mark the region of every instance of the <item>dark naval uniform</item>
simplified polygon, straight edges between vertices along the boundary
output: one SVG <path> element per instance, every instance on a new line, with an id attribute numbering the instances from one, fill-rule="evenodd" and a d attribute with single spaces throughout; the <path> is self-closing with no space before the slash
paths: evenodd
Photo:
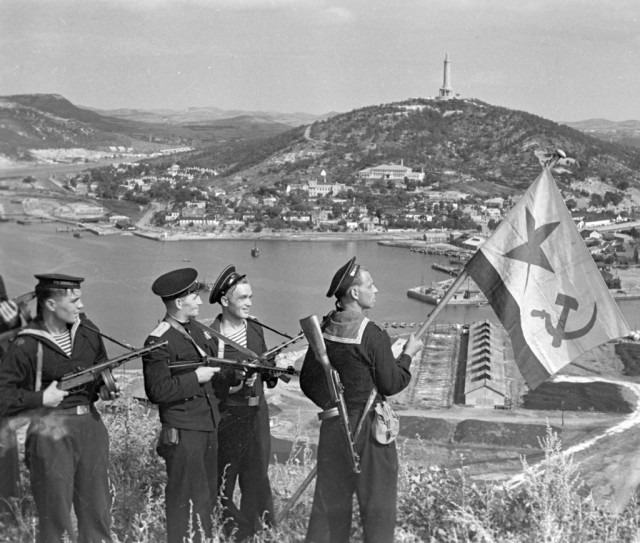
<path id="1" fill-rule="evenodd" d="M 43 408 L 43 391 L 55 380 L 59 380 L 65 375 L 107 360 L 102 339 L 90 322 L 81 315 L 81 321 L 70 326 L 72 353 L 69 357 L 56 343 L 40 320 L 35 320 L 20 332 L 0 365 L 0 415 L 14 415 L 29 411 L 34 415 L 27 434 L 26 456 L 31 478 L 31 484 L 39 519 L 38 542 L 61 542 L 65 533 L 74 541 L 90 543 L 99 542 L 110 542 L 111 504 L 108 480 L 109 445 L 107 430 L 93 404 L 97 399 L 98 382 L 71 391 L 56 408 Z M 76 513 L 78 533 L 76 538 L 71 512 L 72 505 Z"/>
<path id="2" fill-rule="evenodd" d="M 143 356 L 143 365 L 146 394 L 152 402 L 158 404 L 162 429 L 157 448 L 158 454 L 165 460 L 168 478 L 165 492 L 168 542 L 180 543 L 187 532 L 190 519 L 189 510 L 192 501 L 192 527 L 197 531 L 197 516 L 202 524 L 205 534 L 210 534 L 212 526 L 211 521 L 217 498 L 217 454 L 218 450 L 217 428 L 220 418 L 218 407 L 219 402 L 212 381 L 200 384 L 194 369 L 172 369 L 172 362 L 198 360 L 201 354 L 196 345 L 208 356 L 217 355 L 208 337 L 194 320 L 181 325 L 191 339 L 186 337 L 167 321 L 162 321 L 147 339 L 145 347 L 168 339 L 169 345 Z M 213 377 L 218 381 L 225 378 Z"/>
<path id="3" fill-rule="evenodd" d="M 10 418 L 5 418 L 0 416 L 0 515 L 11 512 L 8 499 L 19 498 L 20 492 L 19 459 L 17 441 L 15 432 L 10 427 Z M 20 327 L 22 319 L 20 316 L 14 325 L 10 325 L 4 322 L 0 318 L 0 365 L 3 357 L 9 346 L 9 340 L 3 340 L 4 333 Z M 2 278 L 0 275 L 0 301 L 7 301 L 7 297 Z"/>
<path id="4" fill-rule="evenodd" d="M 398 462 L 395 442 L 385 445 L 378 444 L 370 433 L 374 414 L 370 410 L 365 419 L 356 444 L 356 450 L 360 458 L 361 474 L 353 474 L 339 419 L 331 418 L 322 421 L 318 449 L 318 474 L 311 517 L 307 535 L 307 542 L 329 541 L 333 543 L 348 542 L 350 538 L 353 492 L 357 495 L 362 523 L 365 543 L 392 543 L 396 513 Z M 361 313 L 354 311 L 338 311 L 328 320 L 323 333 L 330 362 L 340 375 L 351 426 L 355 430 L 373 387 L 377 386 L 379 395 L 395 395 L 409 385 L 411 356 L 403 354 L 396 360 L 393 355 L 389 335 Z M 305 358 L 300 377 L 300 383 L 303 393 L 324 410 L 331 405 L 323 369 L 310 348 Z"/>
<path id="5" fill-rule="evenodd" d="M 271 388 L 277 384 L 277 379 L 262 380 L 263 376 L 259 374 L 252 390 L 243 387 L 239 391 L 226 395 L 221 404 L 222 421 L 218 432 L 219 442 L 218 461 L 219 481 L 225 518 L 233 528 L 238 528 L 236 539 L 241 540 L 254 534 L 264 522 L 268 525 L 274 524 L 274 507 L 268 472 L 271 443 L 268 406 L 264 394 L 263 381 Z M 258 354 L 267 351 L 262 327 L 253 321 L 247 319 L 247 348 Z M 247 357 L 226 343 L 222 357 L 239 361 Z M 235 505 L 233 498 L 236 482 L 238 480 L 241 493 L 240 508 Z M 212 328 L 220 332 L 220 314 L 213 323 Z"/>

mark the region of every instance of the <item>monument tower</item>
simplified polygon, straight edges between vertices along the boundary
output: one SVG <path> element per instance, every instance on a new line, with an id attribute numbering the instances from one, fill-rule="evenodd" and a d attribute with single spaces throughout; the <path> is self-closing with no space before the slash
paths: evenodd
<path id="1" fill-rule="evenodd" d="M 450 61 L 447 53 L 444 60 L 444 66 L 443 85 L 439 92 L 439 99 L 447 99 L 455 97 L 451 86 L 450 79 Z"/>

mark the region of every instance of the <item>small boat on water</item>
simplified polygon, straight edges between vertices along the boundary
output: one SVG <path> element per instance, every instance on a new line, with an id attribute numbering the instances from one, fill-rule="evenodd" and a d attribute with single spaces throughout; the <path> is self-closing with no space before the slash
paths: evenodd
<path id="1" fill-rule="evenodd" d="M 81 232 L 77 231 L 73 233 L 73 236 L 76 238 L 82 238 L 83 236 L 83 234 Z"/>
<path id="2" fill-rule="evenodd" d="M 256 244 L 251 250 L 251 256 L 254 257 L 258 257 L 260 253 L 259 249 Z"/>

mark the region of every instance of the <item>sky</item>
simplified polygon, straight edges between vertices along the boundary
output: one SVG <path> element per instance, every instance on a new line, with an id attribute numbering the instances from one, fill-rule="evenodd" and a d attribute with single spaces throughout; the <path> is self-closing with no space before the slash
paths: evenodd
<path id="1" fill-rule="evenodd" d="M 0 0 L 0 96 L 15 94 L 56 93 L 77 105 L 101 109 L 129 108 L 182 110 L 191 107 L 325 114 L 420 97 L 436 96 L 443 83 L 443 59 L 450 55 L 452 89 L 461 96 L 531 113 L 559 122 L 601 118 L 615 121 L 640 120 L 640 3 L 636 0 Z"/>

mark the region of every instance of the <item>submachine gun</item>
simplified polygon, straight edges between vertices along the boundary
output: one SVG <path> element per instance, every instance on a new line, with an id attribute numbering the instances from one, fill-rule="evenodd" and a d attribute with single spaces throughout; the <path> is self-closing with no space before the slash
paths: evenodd
<path id="1" fill-rule="evenodd" d="M 319 320 L 315 314 L 300 320 L 301 326 L 316 359 L 320 363 L 324 370 L 331 400 L 332 406 L 318 414 L 318 419 L 323 420 L 335 417 L 339 417 L 350 459 L 352 469 L 354 473 L 360 473 L 360 466 L 359 457 L 355 449 L 355 445 L 344 398 L 344 389 L 337 371 L 330 363 L 326 349 Z"/>
<path id="2" fill-rule="evenodd" d="M 112 370 L 123 364 L 136 358 L 141 357 L 151 352 L 167 345 L 168 341 L 164 341 L 148 347 L 133 350 L 120 356 L 95 365 L 85 369 L 63 376 L 57 384 L 57 388 L 61 390 L 71 390 L 89 383 L 96 381 L 101 378 L 109 394 L 117 392 L 117 386 L 112 373 Z"/>
<path id="3" fill-rule="evenodd" d="M 291 366 L 285 368 L 254 361 L 233 360 L 229 359 L 207 356 L 196 360 L 180 360 L 170 364 L 170 368 L 194 368 L 205 365 L 224 367 L 229 367 L 235 369 L 241 369 L 250 372 L 261 372 L 277 378 L 284 376 L 288 377 L 295 376 L 299 376 L 299 372 Z"/>

